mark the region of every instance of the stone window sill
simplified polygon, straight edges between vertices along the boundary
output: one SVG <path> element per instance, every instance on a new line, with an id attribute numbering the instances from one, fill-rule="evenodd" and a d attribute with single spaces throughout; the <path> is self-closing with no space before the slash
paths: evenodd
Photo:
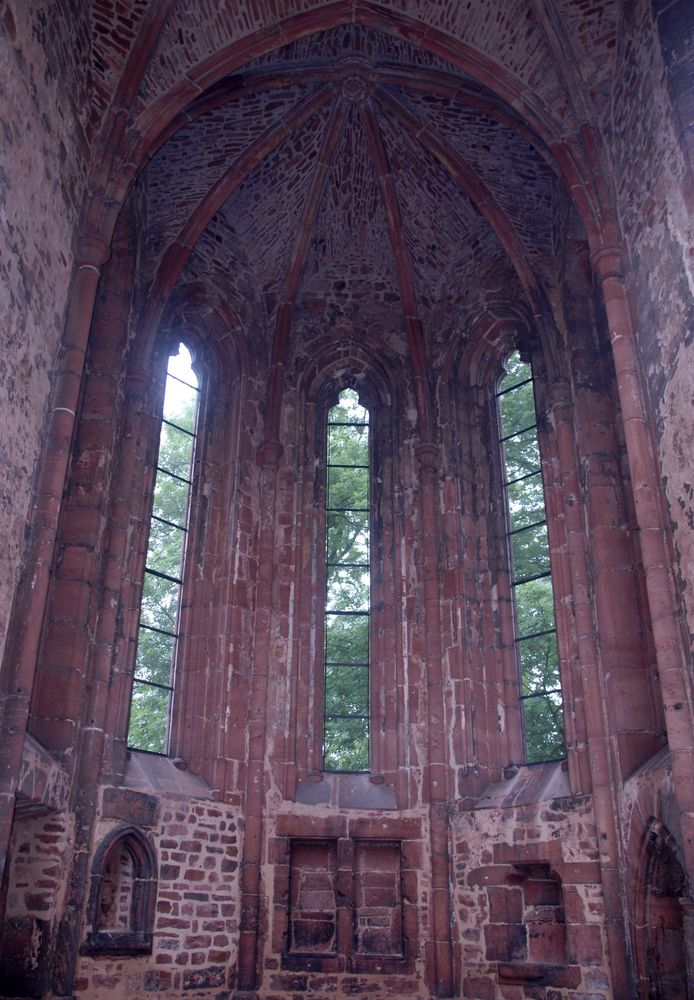
<path id="1" fill-rule="evenodd" d="M 89 935 L 79 950 L 81 954 L 97 957 L 101 955 L 108 956 L 135 956 L 152 953 L 152 935 L 133 932 L 101 931 Z"/>

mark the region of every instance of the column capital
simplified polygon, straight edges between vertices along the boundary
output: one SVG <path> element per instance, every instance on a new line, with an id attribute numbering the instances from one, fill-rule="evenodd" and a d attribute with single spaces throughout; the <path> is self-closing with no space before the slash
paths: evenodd
<path id="1" fill-rule="evenodd" d="M 99 270 L 111 255 L 111 245 L 101 236 L 94 234 L 83 234 L 77 237 L 75 248 L 75 261 L 78 268 L 89 267 Z"/>
<path id="2" fill-rule="evenodd" d="M 283 447 L 278 441 L 266 440 L 260 446 L 256 455 L 256 461 L 259 466 L 267 468 L 276 468 L 278 464 L 283 451 Z"/>
<path id="3" fill-rule="evenodd" d="M 415 454 L 420 466 L 424 470 L 435 470 L 438 465 L 438 446 L 432 442 L 421 442 L 415 446 Z"/>
<path id="4" fill-rule="evenodd" d="M 140 368 L 129 371 L 126 377 L 124 386 L 126 398 L 131 399 L 143 399 L 151 384 L 151 375 L 149 371 Z"/>
<path id="5" fill-rule="evenodd" d="M 626 255 L 623 246 L 618 244 L 608 244 L 598 248 L 591 253 L 591 263 L 594 270 L 602 281 L 612 277 L 623 281 Z"/>

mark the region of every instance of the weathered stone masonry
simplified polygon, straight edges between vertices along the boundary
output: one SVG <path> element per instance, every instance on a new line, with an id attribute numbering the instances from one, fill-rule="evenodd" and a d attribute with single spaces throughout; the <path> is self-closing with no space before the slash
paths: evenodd
<path id="1" fill-rule="evenodd" d="M 694 993 L 694 703 L 691 672 L 694 599 L 692 140 L 694 16 L 687 0 L 516 0 L 462 3 L 360 0 L 251 3 L 0 0 L 0 285 L 2 289 L 0 550 L 0 995 L 13 998 L 326 1000 L 333 997 L 510 1000 L 691 1000 Z M 369 771 L 332 773 L 323 767 L 326 558 L 326 416 L 346 387 L 369 409 Z M 537 444 L 551 572 L 555 636 L 566 753 L 528 764 L 530 673 L 519 674 L 521 619 L 496 391 L 511 352 L 532 368 Z M 162 678 L 160 661 L 145 662 L 139 621 L 168 603 L 165 583 L 151 602 L 145 569 L 164 520 L 151 521 L 168 357 L 185 343 L 200 387 L 199 415 L 174 620 L 172 698 L 165 755 L 127 747 L 134 673 L 152 694 Z"/>

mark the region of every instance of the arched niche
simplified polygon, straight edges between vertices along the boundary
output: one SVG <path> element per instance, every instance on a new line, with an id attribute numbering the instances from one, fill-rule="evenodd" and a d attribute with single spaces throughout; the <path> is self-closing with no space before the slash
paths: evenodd
<path id="1" fill-rule="evenodd" d="M 687 930 L 692 904 L 689 900 L 688 882 L 678 843 L 664 824 L 655 820 L 651 825 L 645 838 L 639 876 L 639 903 L 635 930 L 636 938 L 635 942 L 639 979 L 639 995 L 645 1000 L 690 1000 L 693 995 L 687 969 Z"/>
<path id="2" fill-rule="evenodd" d="M 92 867 L 90 894 L 87 915 L 88 932 L 81 950 L 82 954 L 134 955 L 151 953 L 156 887 L 157 862 L 153 846 L 142 832 L 134 826 L 118 827 L 105 837 L 96 851 Z"/>

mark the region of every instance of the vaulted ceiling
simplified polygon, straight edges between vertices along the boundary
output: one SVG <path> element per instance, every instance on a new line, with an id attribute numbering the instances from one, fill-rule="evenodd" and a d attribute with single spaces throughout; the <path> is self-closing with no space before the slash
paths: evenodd
<path id="1" fill-rule="evenodd" d="M 270 348 L 285 317 L 318 312 L 329 297 L 353 317 L 368 310 L 372 324 L 379 316 L 416 321 L 435 352 L 437 335 L 493 301 L 517 302 L 537 314 L 557 286 L 557 246 L 572 193 L 591 199 L 585 166 L 590 152 L 585 136 L 598 134 L 620 6 L 618 2 L 578 3 L 567 0 L 469 0 L 465 3 L 285 3 L 280 14 L 255 4 L 157 2 L 93 5 L 98 31 L 93 105 L 96 118 L 118 122 L 131 160 L 150 157 L 134 189 L 142 207 L 141 290 L 153 317 L 180 284 L 210 279 L 227 286 L 228 302 L 240 316 L 250 302 Z"/>

